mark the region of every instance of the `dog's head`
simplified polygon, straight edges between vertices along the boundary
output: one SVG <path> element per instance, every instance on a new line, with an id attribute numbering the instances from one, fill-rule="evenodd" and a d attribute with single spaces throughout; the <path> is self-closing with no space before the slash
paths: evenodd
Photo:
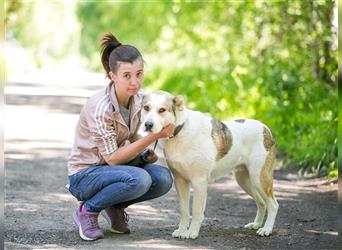
<path id="1" fill-rule="evenodd" d="M 141 118 L 142 123 L 140 129 L 141 131 L 146 132 L 151 132 L 156 133 L 160 132 L 163 128 L 169 124 L 176 124 L 176 113 L 184 109 L 184 100 L 182 96 L 174 96 L 167 92 L 161 91 L 157 91 L 145 95 L 142 101 L 142 105 Z"/>

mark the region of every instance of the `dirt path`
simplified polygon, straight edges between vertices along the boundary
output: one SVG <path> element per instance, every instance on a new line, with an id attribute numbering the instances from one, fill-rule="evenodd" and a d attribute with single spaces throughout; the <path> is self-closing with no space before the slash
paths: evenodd
<path id="1" fill-rule="evenodd" d="M 5 90 L 7 104 L 5 108 L 6 119 L 5 172 L 5 249 L 12 249 L 338 249 L 337 238 L 337 185 L 322 179 L 300 179 L 294 172 L 277 170 L 275 174 L 275 191 L 280 207 L 273 236 L 266 238 L 258 237 L 255 232 L 243 228 L 243 225 L 254 219 L 256 208 L 254 202 L 239 188 L 231 175 L 210 185 L 205 219 L 198 240 L 183 240 L 171 238 L 171 234 L 177 225 L 178 217 L 178 206 L 174 186 L 168 194 L 161 198 L 132 206 L 128 209 L 131 231 L 131 235 L 114 235 L 109 232 L 104 220 L 100 218 L 100 224 L 105 230 L 105 239 L 92 242 L 85 242 L 80 239 L 76 228 L 71 219 L 71 214 L 77 206 L 76 200 L 65 190 L 64 186 L 67 182 L 66 162 L 72 142 L 74 129 L 81 106 L 86 101 L 85 97 L 98 87 L 89 85 L 81 87 L 74 86 L 66 88 L 46 85 L 13 83 L 8 85 Z"/>

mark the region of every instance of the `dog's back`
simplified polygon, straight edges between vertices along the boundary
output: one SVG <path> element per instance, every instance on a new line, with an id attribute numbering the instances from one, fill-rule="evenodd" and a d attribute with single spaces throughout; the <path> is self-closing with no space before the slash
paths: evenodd
<path id="1" fill-rule="evenodd" d="M 237 166 L 242 165 L 250 166 L 250 161 L 253 161 L 256 156 L 263 157 L 267 154 L 264 144 L 264 130 L 270 131 L 267 126 L 256 120 L 248 119 L 238 119 L 222 122 L 197 111 L 185 110 L 187 114 L 187 121 L 180 134 L 175 138 L 169 141 L 166 146 L 166 151 L 169 164 L 174 168 L 179 168 L 178 170 L 185 178 L 190 179 L 197 175 L 207 171 L 206 175 L 211 181 L 226 175 Z M 196 167 L 196 174 L 192 169 Z"/>
<path id="2" fill-rule="evenodd" d="M 244 165 L 248 168 L 255 159 L 256 158 L 265 158 L 267 154 L 267 150 L 264 146 L 265 135 L 265 131 L 271 135 L 270 131 L 267 126 L 259 121 L 251 119 L 236 119 L 222 122 L 226 127 L 225 129 L 230 133 L 226 136 L 226 140 L 228 140 L 228 148 L 223 156 L 215 162 L 215 165 L 211 173 L 210 177 L 211 181 L 226 175 L 228 171 L 232 170 L 238 166 Z"/>

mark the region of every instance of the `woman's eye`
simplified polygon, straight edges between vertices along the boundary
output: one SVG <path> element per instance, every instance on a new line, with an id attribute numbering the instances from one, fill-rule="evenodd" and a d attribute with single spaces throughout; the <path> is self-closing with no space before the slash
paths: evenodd
<path id="1" fill-rule="evenodd" d="M 129 79 L 131 77 L 127 74 L 125 74 L 124 77 L 125 78 Z"/>
<path id="2" fill-rule="evenodd" d="M 145 106 L 142 108 L 146 111 L 149 111 L 150 110 L 149 106 Z"/>
<path id="3" fill-rule="evenodd" d="M 159 111 L 159 113 L 162 113 L 166 111 L 166 109 L 164 108 L 160 108 Z"/>
<path id="4" fill-rule="evenodd" d="M 137 75 L 137 78 L 139 78 L 143 76 L 143 72 L 139 72 Z"/>

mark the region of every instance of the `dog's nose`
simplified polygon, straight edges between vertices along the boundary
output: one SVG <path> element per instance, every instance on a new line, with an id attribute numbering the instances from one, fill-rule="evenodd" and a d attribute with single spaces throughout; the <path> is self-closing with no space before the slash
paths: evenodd
<path id="1" fill-rule="evenodd" d="M 145 122 L 145 127 L 146 131 L 151 131 L 152 127 L 153 127 L 153 123 L 151 122 Z"/>

